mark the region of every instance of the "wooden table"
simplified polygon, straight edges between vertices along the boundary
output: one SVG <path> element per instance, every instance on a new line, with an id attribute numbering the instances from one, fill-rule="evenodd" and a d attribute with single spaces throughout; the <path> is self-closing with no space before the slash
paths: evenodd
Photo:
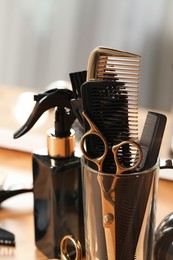
<path id="1" fill-rule="evenodd" d="M 8 250 L 0 249 L 0 259 L 4 259 L 9 260 L 11 259 L 24 260 L 47 259 L 40 251 L 35 248 L 34 241 L 34 235 L 33 212 L 33 193 L 25 193 L 12 198 L 2 203 L 0 210 L 0 227 L 4 228 L 14 233 L 16 238 L 16 248 L 13 250 Z M 8 175 L 8 179 L 13 179 L 12 175 L 16 175 L 19 183 L 25 180 L 29 182 L 32 181 L 32 177 L 31 154 L 22 152 L 4 149 L 0 148 L 0 171 L 2 172 L 3 176 Z"/>
<path id="2" fill-rule="evenodd" d="M 25 194 L 19 195 L 8 200 L 1 205 L 0 214 L 0 226 L 7 229 L 15 234 L 16 238 L 16 246 L 15 250 L 11 251 L 3 250 L 1 249 L 0 253 L 0 259 L 11 260 L 34 260 L 38 259 L 42 260 L 47 259 L 34 245 L 34 236 L 33 213 L 33 197 L 32 193 Z M 29 181 L 32 180 L 31 154 L 22 152 L 4 149 L 0 148 L 0 169 L 3 175 L 8 175 L 9 177 L 14 174 L 15 174 L 19 177 L 18 181 L 20 182 L 20 176 L 24 178 Z M 157 224 L 162 220 L 164 216 L 173 210 L 173 181 L 159 180 L 158 198 L 157 211 Z M 3 256 L 5 258 L 1 258 Z"/>

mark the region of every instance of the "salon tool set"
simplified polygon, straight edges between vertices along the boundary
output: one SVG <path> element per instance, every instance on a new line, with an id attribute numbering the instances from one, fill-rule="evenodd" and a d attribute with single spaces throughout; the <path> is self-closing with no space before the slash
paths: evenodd
<path id="1" fill-rule="evenodd" d="M 97 47 L 91 53 L 88 60 L 87 69 L 69 73 L 72 90 L 64 88 L 54 88 L 34 96 L 35 105 L 24 125 L 14 133 L 14 139 L 18 138 L 30 131 L 42 114 L 50 109 L 54 109 L 54 126 L 47 131 L 47 147 L 33 151 L 32 157 L 33 175 L 33 188 L 16 190 L 4 193 L 0 189 L 0 203 L 10 197 L 24 192 L 33 191 L 34 195 L 34 220 L 35 244 L 41 252 L 49 258 L 69 259 L 74 256 L 78 260 L 86 253 L 86 259 L 113 260 L 150 260 L 148 250 L 145 258 L 140 258 L 146 240 L 151 241 L 153 236 L 153 228 L 147 223 L 152 219 L 150 215 L 154 212 L 156 178 L 157 174 L 159 153 L 166 123 L 166 117 L 159 113 L 148 111 L 141 136 L 138 136 L 138 96 L 140 72 L 140 55 L 104 47 Z M 75 132 L 72 128 L 75 123 L 78 118 L 82 131 L 82 135 L 79 141 L 80 150 L 83 156 L 77 155 L 75 149 Z M 146 238 L 143 229 L 147 229 Z"/>
<path id="2" fill-rule="evenodd" d="M 155 166 L 158 160 L 159 153 L 166 122 L 166 117 L 162 114 L 150 111 L 148 113 L 140 140 L 138 137 L 138 96 L 140 65 L 140 56 L 138 55 L 102 47 L 98 47 L 91 52 L 88 62 L 87 72 L 78 72 L 69 74 L 71 81 L 75 98 L 71 101 L 77 117 L 83 128 L 84 134 L 80 141 L 80 145 L 84 158 L 86 164 L 92 169 L 98 171 L 98 176 L 97 178 L 100 188 L 103 224 L 108 260 L 118 259 L 129 260 L 137 259 L 136 252 L 144 218 L 153 180 L 152 178 L 141 178 L 129 186 L 116 178 L 112 178 L 112 183 L 107 183 L 106 176 L 111 174 L 115 176 L 119 175 L 134 174 L 138 175 L 143 171 L 150 169 Z M 84 73 L 84 76 L 77 80 L 78 76 Z"/>
<path id="3" fill-rule="evenodd" d="M 91 53 L 89 57 L 87 70 L 75 72 L 69 74 L 73 90 L 74 97 L 71 101 L 72 106 L 76 103 L 82 117 L 82 125 L 86 134 L 91 127 L 91 124 L 95 126 L 100 134 L 90 132 L 82 138 L 81 145 L 82 150 L 86 158 L 102 155 L 105 148 L 103 138 L 108 145 L 106 153 L 112 153 L 111 163 L 113 164 L 115 154 L 112 150 L 113 146 L 124 141 L 132 141 L 136 144 L 129 149 L 129 143 L 124 144 L 117 150 L 119 157 L 120 163 L 124 165 L 133 165 L 139 158 L 139 149 L 143 151 L 140 154 L 141 160 L 140 164 L 136 165 L 136 171 L 143 170 L 154 166 L 157 161 L 166 123 L 166 116 L 149 110 L 140 141 L 138 137 L 138 93 L 139 85 L 140 63 L 140 56 L 130 53 L 103 47 L 96 47 Z M 103 164 L 101 171 L 109 173 L 116 173 L 112 166 L 106 165 L 104 168 Z M 122 150 L 126 146 L 128 153 Z M 88 164 L 92 159 L 86 160 Z M 86 147 L 84 148 L 84 138 Z M 103 159 L 106 160 L 106 154 Z M 127 161 L 122 163 L 123 159 Z"/>

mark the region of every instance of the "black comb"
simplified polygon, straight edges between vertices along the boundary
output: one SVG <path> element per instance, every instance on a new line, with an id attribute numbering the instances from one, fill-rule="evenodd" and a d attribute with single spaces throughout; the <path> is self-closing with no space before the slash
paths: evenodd
<path id="1" fill-rule="evenodd" d="M 15 245 L 15 235 L 12 233 L 4 229 L 0 228 L 0 245 L 3 246 L 14 247 Z"/>
<path id="2" fill-rule="evenodd" d="M 143 159 L 138 170 L 143 171 L 152 168 L 157 162 L 161 144 L 167 119 L 165 115 L 158 113 L 149 111 L 145 122 L 140 141 L 139 143 L 142 149 L 143 153 Z M 135 211 L 131 214 L 133 215 L 129 227 L 130 227 L 125 241 L 124 242 L 124 249 L 122 252 L 122 259 L 134 259 L 135 254 L 141 229 L 146 209 L 149 196 L 151 189 L 154 176 L 150 175 L 150 176 L 143 178 L 141 176 L 141 182 L 135 187 L 136 195 L 136 200 Z M 151 249 L 146 251 L 150 254 Z M 150 256 L 148 255 L 146 259 L 150 259 Z M 152 231 L 153 230 L 149 230 L 150 236 Z M 149 229 L 153 229 L 150 226 Z"/>
<path id="3" fill-rule="evenodd" d="M 103 164 L 103 172 L 115 173 L 116 171 L 112 150 L 112 146 L 126 140 L 136 140 L 137 134 L 137 127 L 138 129 L 136 112 L 133 111 L 133 99 L 127 95 L 127 90 L 123 83 L 114 81 L 110 81 L 92 80 L 84 83 L 81 87 L 82 102 L 83 107 L 83 111 L 86 111 L 90 118 L 98 128 L 103 135 L 107 141 L 108 145 L 108 153 Z M 95 136 L 91 135 L 86 141 L 86 148 L 88 153 L 93 157 L 97 157 L 103 153 L 103 145 L 101 140 Z M 119 162 L 128 167 L 130 163 L 130 158 L 131 152 L 128 145 L 125 147 L 123 147 L 123 151 L 119 151 Z M 86 132 L 89 128 L 88 122 L 85 122 L 84 128 Z"/>
<path id="4" fill-rule="evenodd" d="M 81 98 L 81 91 L 80 89 L 82 84 L 86 81 L 87 72 L 86 70 L 82 70 L 84 71 L 74 72 L 69 74 L 70 79 L 72 87 L 74 98 L 75 99 L 71 100 L 71 104 L 73 111 L 75 115 L 82 127 L 83 127 L 83 118 L 81 112 L 82 103 Z"/>
<path id="5" fill-rule="evenodd" d="M 161 144 L 166 124 L 167 119 L 165 115 L 158 113 L 149 111 L 147 115 L 146 121 L 144 127 L 141 137 L 140 141 L 140 145 L 142 149 L 143 153 L 143 157 L 142 161 L 140 165 L 140 169 L 138 170 L 144 170 L 153 167 L 157 162 Z"/>
<path id="6" fill-rule="evenodd" d="M 87 71 L 85 70 L 81 71 L 75 72 L 69 74 L 70 80 L 72 85 L 73 93 L 75 99 L 80 98 L 81 98 L 81 92 L 80 88 L 82 84 L 86 81 Z"/>

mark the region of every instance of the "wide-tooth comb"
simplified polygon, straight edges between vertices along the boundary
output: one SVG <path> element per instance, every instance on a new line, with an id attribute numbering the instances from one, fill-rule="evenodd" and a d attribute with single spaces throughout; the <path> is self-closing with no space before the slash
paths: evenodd
<path id="1" fill-rule="evenodd" d="M 119 142 L 132 139 L 135 140 L 137 139 L 137 127 L 138 125 L 130 121 L 128 115 L 128 97 L 123 83 L 114 81 L 100 81 L 96 80 L 94 81 L 89 81 L 85 83 L 81 86 L 81 90 L 83 106 L 83 110 L 86 111 L 90 118 L 98 128 L 103 135 L 107 141 L 108 145 L 108 153 L 103 164 L 103 172 L 115 173 L 116 172 L 114 160 L 112 150 L 112 146 L 119 143 Z M 103 144 L 101 140 L 95 136 L 91 135 L 86 141 L 87 152 L 94 157 L 96 157 L 103 154 Z M 132 157 L 132 153 L 136 153 L 136 151 L 132 151 L 128 145 L 121 151 L 120 149 L 118 158 L 124 165 L 128 166 L 131 162 Z M 89 129 L 87 122 L 84 127 L 86 132 Z"/>
<path id="2" fill-rule="evenodd" d="M 140 61 L 141 57 L 138 55 L 130 53 L 112 49 L 103 47 L 96 47 L 91 53 L 88 61 L 87 74 L 87 80 L 108 80 L 112 81 L 123 82 L 125 87 L 126 93 L 128 97 L 128 114 L 129 120 L 136 125 L 138 122 L 138 95 L 139 81 L 140 65 Z M 138 134 L 138 131 L 135 133 Z M 134 139 L 136 139 L 136 135 L 135 137 Z"/>
<path id="3" fill-rule="evenodd" d="M 114 80 L 128 83 L 130 86 L 134 84 L 134 87 L 138 84 L 140 67 L 140 61 L 141 57 L 138 55 L 113 49 L 102 47 L 96 47 L 91 53 L 89 57 L 87 71 L 87 80 L 103 79 L 110 80 Z"/>

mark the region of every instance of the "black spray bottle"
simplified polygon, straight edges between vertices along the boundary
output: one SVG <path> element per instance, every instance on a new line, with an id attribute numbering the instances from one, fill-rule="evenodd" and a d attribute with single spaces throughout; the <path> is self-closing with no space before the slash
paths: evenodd
<path id="1" fill-rule="evenodd" d="M 35 238 L 36 246 L 49 258 L 55 258 L 60 257 L 60 242 L 64 235 L 72 235 L 81 242 L 83 249 L 84 247 L 83 207 L 82 195 L 80 157 L 76 156 L 74 152 L 75 148 L 75 134 L 71 127 L 75 119 L 70 102 L 73 97 L 71 90 L 59 88 L 57 89 L 53 89 L 41 94 L 35 95 L 34 98 L 36 102 L 35 106 L 31 114 L 25 124 L 14 134 L 14 138 L 18 138 L 30 130 L 43 113 L 48 110 L 55 107 L 55 121 L 54 128 L 48 130 L 47 137 L 47 148 L 34 151 L 33 156 L 33 174 L 34 196 L 34 212 Z M 74 247 L 68 248 L 72 257 L 74 253 Z"/>

